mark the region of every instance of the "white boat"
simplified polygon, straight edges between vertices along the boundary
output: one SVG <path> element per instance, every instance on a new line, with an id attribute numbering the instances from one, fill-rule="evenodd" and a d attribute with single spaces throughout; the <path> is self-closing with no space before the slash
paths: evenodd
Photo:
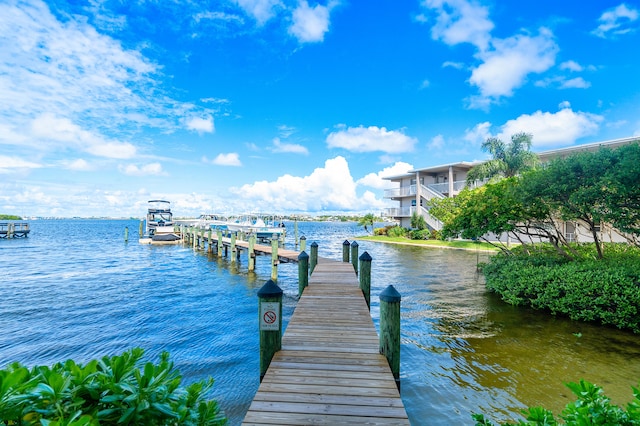
<path id="1" fill-rule="evenodd" d="M 148 200 L 148 209 L 146 219 L 146 236 L 139 241 L 146 243 L 172 243 L 180 241 L 181 237 L 175 233 L 174 226 L 173 215 L 170 208 L 170 202 L 165 200 Z"/>
<path id="2" fill-rule="evenodd" d="M 270 240 L 274 238 L 282 241 L 286 235 L 286 228 L 280 216 L 265 214 L 248 214 L 230 218 L 227 222 L 227 227 L 230 232 L 242 232 L 251 235 L 256 235 L 257 240 Z"/>

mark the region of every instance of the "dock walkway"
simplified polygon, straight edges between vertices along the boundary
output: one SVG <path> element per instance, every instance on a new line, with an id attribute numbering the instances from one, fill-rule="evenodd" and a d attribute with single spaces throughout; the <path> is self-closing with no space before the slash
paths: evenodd
<path id="1" fill-rule="evenodd" d="M 244 419 L 243 425 L 338 425 L 351 424 L 386 425 L 409 425 L 408 418 L 387 359 L 379 351 L 379 339 L 352 264 L 324 259 L 316 267 L 299 301 L 282 339 L 282 349 L 275 354 L 253 401 Z"/>

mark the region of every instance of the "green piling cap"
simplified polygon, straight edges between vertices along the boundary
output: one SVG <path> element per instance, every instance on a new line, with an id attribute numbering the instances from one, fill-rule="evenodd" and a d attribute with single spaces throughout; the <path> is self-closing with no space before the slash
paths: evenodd
<path id="1" fill-rule="evenodd" d="M 318 247 L 318 246 L 317 242 L 314 241 L 311 245 L 311 247 Z"/>
<path id="2" fill-rule="evenodd" d="M 283 290 L 279 287 L 277 285 L 273 280 L 268 280 L 262 287 L 257 294 L 259 298 L 266 298 L 273 297 L 282 296 Z"/>
<path id="3" fill-rule="evenodd" d="M 400 302 L 401 298 L 401 296 L 399 292 L 392 286 L 394 285 L 389 285 L 380 295 L 380 300 L 386 302 L 391 303 Z"/>
<path id="4" fill-rule="evenodd" d="M 298 260 L 307 259 L 309 258 L 309 255 L 304 251 L 300 252 L 300 253 L 298 257 Z"/>
<path id="5" fill-rule="evenodd" d="M 351 244 L 352 247 L 358 247 L 358 245 L 357 241 L 354 240 Z"/>
<path id="6" fill-rule="evenodd" d="M 366 251 L 361 255 L 359 256 L 359 260 L 364 261 L 372 261 L 372 257 L 369 255 L 367 251 Z"/>
<path id="7" fill-rule="evenodd" d="M 343 243 L 344 246 L 350 245 L 350 242 L 347 240 L 346 239 Z"/>
<path id="8" fill-rule="evenodd" d="M 306 235 L 305 237 L 304 235 L 300 237 L 300 240 L 306 240 Z"/>

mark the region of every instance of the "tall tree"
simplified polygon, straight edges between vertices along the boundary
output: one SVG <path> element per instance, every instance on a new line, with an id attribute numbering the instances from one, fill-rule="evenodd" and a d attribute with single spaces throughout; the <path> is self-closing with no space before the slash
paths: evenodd
<path id="1" fill-rule="evenodd" d="M 364 227 L 365 231 L 369 232 L 368 227 L 369 226 L 371 226 L 371 233 L 375 232 L 374 231 L 374 225 L 375 217 L 372 213 L 368 213 L 359 220 L 358 225 Z"/>
<path id="2" fill-rule="evenodd" d="M 501 140 L 497 138 L 488 138 L 482 145 L 482 150 L 490 153 L 493 158 L 472 168 L 469 172 L 467 178 L 467 182 L 475 182 L 500 176 L 505 177 L 512 177 L 532 168 L 538 163 L 538 157 L 534 153 L 530 151 L 532 140 L 532 135 L 527 133 L 522 132 L 512 135 L 511 142 L 506 144 Z"/>

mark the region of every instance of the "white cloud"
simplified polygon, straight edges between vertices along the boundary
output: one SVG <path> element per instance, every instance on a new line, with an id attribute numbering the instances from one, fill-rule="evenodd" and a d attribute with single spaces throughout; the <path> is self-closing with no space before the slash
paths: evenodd
<path id="1" fill-rule="evenodd" d="M 433 40 L 441 40 L 449 45 L 454 45 L 462 43 L 470 43 L 474 45 L 482 51 L 488 47 L 490 38 L 490 33 L 494 26 L 493 22 L 488 19 L 488 8 L 474 1 L 458 0 L 425 0 L 422 4 L 426 7 L 435 10 L 438 14 L 435 25 L 432 28 L 431 32 Z"/>
<path id="2" fill-rule="evenodd" d="M 168 174 L 163 171 L 161 163 L 150 163 L 139 167 L 134 164 L 129 164 L 125 166 L 119 166 L 119 170 L 123 173 L 130 176 L 139 176 L 156 175 L 165 176 Z"/>
<path id="3" fill-rule="evenodd" d="M 491 125 L 490 121 L 477 124 L 473 129 L 466 129 L 464 139 L 469 142 L 475 145 L 479 145 L 488 139 L 491 135 L 490 131 Z"/>
<path id="4" fill-rule="evenodd" d="M 82 159 L 76 159 L 76 160 L 68 162 L 65 163 L 67 169 L 71 170 L 80 171 L 88 171 L 93 170 L 93 168 L 86 160 Z"/>
<path id="5" fill-rule="evenodd" d="M 413 165 L 405 162 L 396 162 L 395 164 L 376 173 L 370 173 L 357 181 L 356 184 L 379 189 L 389 188 L 393 184 L 389 181 L 383 179 L 386 177 L 398 176 L 404 174 L 413 169 Z"/>
<path id="6" fill-rule="evenodd" d="M 436 136 L 432 138 L 430 142 L 427 145 L 428 148 L 438 150 L 444 147 L 445 141 L 443 136 L 441 135 L 436 135 Z"/>
<path id="7" fill-rule="evenodd" d="M 328 32 L 330 23 L 329 18 L 330 10 L 334 4 L 330 3 L 327 7 L 319 4 L 311 8 L 306 0 L 300 0 L 296 9 L 293 11 L 292 18 L 293 23 L 289 28 L 289 33 L 297 38 L 299 42 L 303 43 L 310 42 L 319 42 L 323 41 L 325 33 Z"/>
<path id="8" fill-rule="evenodd" d="M 9 171 L 9 169 L 34 169 L 43 167 L 41 164 L 25 160 L 18 157 L 12 157 L 0 155 L 0 173 Z"/>
<path id="9" fill-rule="evenodd" d="M 563 70 L 570 70 L 568 71 L 578 72 L 583 71 L 584 68 L 581 65 L 574 61 L 570 60 L 571 61 L 566 61 L 560 64 L 560 69 Z"/>
<path id="10" fill-rule="evenodd" d="M 326 141 L 329 148 L 343 148 L 355 152 L 367 152 L 380 151 L 388 153 L 399 153 L 412 151 L 417 139 L 408 136 L 404 134 L 403 130 L 395 130 L 389 131 L 384 127 L 379 128 L 375 126 L 371 126 L 367 128 L 361 126 L 353 128 L 349 128 L 330 133 L 327 137 Z"/>
<path id="11" fill-rule="evenodd" d="M 555 113 L 537 111 L 532 114 L 524 114 L 513 120 L 510 120 L 501 127 L 501 132 L 497 137 L 504 141 L 510 140 L 511 135 L 520 132 L 525 132 L 533 135 L 532 144 L 534 148 L 540 148 L 571 145 L 579 138 L 596 133 L 604 117 L 594 114 L 574 111 L 570 108 L 565 108 Z"/>
<path id="12" fill-rule="evenodd" d="M 419 87 L 420 91 L 421 90 L 428 88 L 430 85 L 430 81 L 427 79 L 426 79 L 422 81 Z"/>
<path id="13" fill-rule="evenodd" d="M 284 175 L 273 181 L 260 181 L 237 188 L 232 188 L 231 192 L 246 200 L 250 200 L 252 205 L 260 209 L 282 211 L 354 211 L 371 208 L 366 199 L 358 198 L 356 192 L 356 185 L 350 173 L 348 164 L 345 158 L 339 156 L 325 161 L 324 167 L 317 168 L 308 176 L 300 177 Z"/>
<path id="14" fill-rule="evenodd" d="M 206 116 L 204 117 L 193 117 L 187 120 L 186 121 L 186 125 L 187 129 L 201 133 L 210 133 L 214 132 L 214 121 L 212 116 Z"/>
<path id="15" fill-rule="evenodd" d="M 482 52 L 477 56 L 484 62 L 473 70 L 469 82 L 473 85 L 478 87 L 480 92 L 480 98 L 472 100 L 471 106 L 480 106 L 505 96 L 511 96 L 514 89 L 520 87 L 524 82 L 528 74 L 544 72 L 554 65 L 558 47 L 554 40 L 551 32 L 543 28 L 537 36 L 533 37 L 522 34 L 505 39 L 494 39 L 492 42 L 493 50 Z"/>
<path id="16" fill-rule="evenodd" d="M 616 7 L 608 10 L 602 14 L 598 20 L 600 24 L 596 29 L 592 31 L 592 34 L 602 38 L 606 38 L 612 35 L 621 35 L 635 31 L 635 28 L 631 27 L 631 24 L 639 19 L 639 10 L 632 7 L 629 7 L 623 3 Z"/>
<path id="17" fill-rule="evenodd" d="M 294 153 L 299 154 L 308 155 L 309 153 L 308 149 L 304 146 L 297 144 L 284 143 L 280 141 L 277 137 L 273 139 L 273 146 L 271 149 L 272 152 L 279 153 Z"/>
<path id="18" fill-rule="evenodd" d="M 464 63 L 458 62 L 446 61 L 442 64 L 442 68 L 452 68 L 460 70 L 464 69 L 465 66 Z"/>
<path id="19" fill-rule="evenodd" d="M 211 162 L 216 165 L 227 166 L 242 166 L 238 153 L 222 153 L 218 155 Z"/>
<path id="20" fill-rule="evenodd" d="M 234 0 L 244 11 L 255 19 L 259 25 L 262 25 L 276 15 L 276 9 L 283 6 L 279 0 Z"/>
<path id="21" fill-rule="evenodd" d="M 561 89 L 578 88 L 588 88 L 592 85 L 581 77 L 577 77 L 577 78 L 570 79 L 563 82 L 560 87 Z"/>
<path id="22" fill-rule="evenodd" d="M 0 134 L 0 144 L 9 144 L 34 152 L 50 152 L 56 150 L 79 150 L 113 158 L 129 158 L 138 152 L 133 145 L 123 141 L 147 128 L 170 132 L 180 129 L 185 116 L 211 114 L 205 109 L 173 100 L 162 88 L 164 77 L 161 68 L 138 51 L 125 49 L 121 42 L 99 32 L 89 24 L 90 20 L 80 15 L 68 15 L 62 20 L 58 20 L 43 1 L 34 0 L 27 2 L 0 2 L 0 43 L 4 46 L 0 50 L 0 122 L 5 123 Z M 47 120 L 64 132 L 58 136 L 44 126 Z"/>

